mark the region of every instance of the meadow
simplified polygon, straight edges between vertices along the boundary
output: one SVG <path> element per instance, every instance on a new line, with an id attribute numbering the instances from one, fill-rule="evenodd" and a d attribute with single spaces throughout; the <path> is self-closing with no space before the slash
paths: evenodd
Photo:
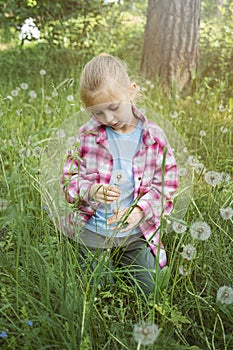
<path id="1" fill-rule="evenodd" d="M 100 261 L 93 276 L 95 283 L 91 284 L 85 272 L 81 271 L 78 260 L 78 244 L 73 240 L 68 240 L 56 226 L 49 210 L 44 187 L 41 182 L 45 173 L 53 172 L 57 162 L 49 164 L 42 161 L 51 142 L 57 148 L 67 137 L 66 120 L 76 113 L 79 117 L 83 110 L 78 98 L 79 75 L 88 53 L 69 48 L 51 48 L 43 44 L 29 43 L 23 46 L 16 45 L 2 47 L 0 54 L 1 77 L 0 86 L 1 153 L 0 204 L 0 348 L 4 350 L 37 350 L 52 349 L 63 350 L 146 349 L 233 350 L 233 267 L 232 144 L 232 119 L 233 105 L 231 59 L 225 64 L 232 53 L 231 45 L 222 52 L 222 58 L 216 61 L 216 41 L 208 41 L 208 50 L 204 47 L 205 29 L 201 41 L 203 55 L 199 75 L 193 78 L 193 88 L 183 96 L 168 97 L 163 94 L 157 82 L 148 81 L 140 76 L 138 50 L 132 50 L 128 59 L 125 41 L 121 40 L 121 47 L 114 47 L 111 52 L 125 59 L 140 88 L 140 106 L 150 111 L 151 119 L 171 126 L 167 128 L 168 138 L 176 130 L 182 141 L 178 156 L 180 160 L 179 178 L 181 186 L 189 188 L 188 195 L 176 198 L 183 215 L 171 215 L 169 228 L 164 222 L 161 229 L 168 256 L 168 265 L 156 278 L 156 289 L 149 298 L 135 287 L 127 283 L 121 270 L 114 272 L 115 283 L 100 284 L 104 263 Z M 130 39 L 132 48 L 142 30 L 135 28 Z M 217 31 L 218 45 L 225 43 L 226 37 L 218 39 L 221 31 Z M 99 46 L 99 51 L 106 51 L 106 47 Z M 109 258 L 106 251 L 105 262 Z"/>

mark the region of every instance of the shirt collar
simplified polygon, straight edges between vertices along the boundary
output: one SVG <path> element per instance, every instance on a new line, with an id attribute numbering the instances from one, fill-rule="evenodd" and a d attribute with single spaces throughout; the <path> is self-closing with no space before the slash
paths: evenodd
<path id="1" fill-rule="evenodd" d="M 152 134 L 149 127 L 147 118 L 146 117 L 143 112 L 138 109 L 133 105 L 132 106 L 132 111 L 135 116 L 139 119 L 142 120 L 143 134 L 143 144 L 147 146 L 148 146 L 156 142 L 152 135 Z M 105 126 L 100 123 L 93 115 L 90 120 L 87 122 L 86 127 L 86 132 L 89 131 L 90 133 L 98 135 L 97 139 L 96 140 L 97 143 L 103 143 L 107 138 L 105 127 Z"/>

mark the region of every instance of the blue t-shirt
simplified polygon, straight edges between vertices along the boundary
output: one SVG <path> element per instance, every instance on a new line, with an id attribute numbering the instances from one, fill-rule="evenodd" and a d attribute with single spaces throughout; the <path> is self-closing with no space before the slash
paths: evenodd
<path id="1" fill-rule="evenodd" d="M 116 231 L 111 229 L 115 226 L 113 225 L 107 225 L 107 219 L 113 215 L 113 209 L 118 211 L 131 205 L 134 197 L 134 186 L 133 163 L 133 159 L 140 147 L 142 140 L 142 123 L 140 119 L 135 129 L 130 134 L 120 134 L 116 132 L 110 127 L 106 127 L 106 131 L 110 149 L 113 159 L 113 169 L 111 177 L 110 184 L 120 187 L 121 194 L 118 200 L 110 204 L 101 204 L 95 214 L 90 218 L 85 227 L 89 230 L 99 234 L 107 236 L 122 237 L 129 235 L 130 233 L 134 234 L 140 232 L 139 227 L 133 230 L 122 233 L 116 233 Z"/>

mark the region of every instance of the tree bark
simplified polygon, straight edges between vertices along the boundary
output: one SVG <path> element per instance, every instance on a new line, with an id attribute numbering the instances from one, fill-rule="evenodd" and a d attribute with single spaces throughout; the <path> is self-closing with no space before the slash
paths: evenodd
<path id="1" fill-rule="evenodd" d="M 158 76 L 162 84 L 166 89 L 169 89 L 177 83 L 177 88 L 181 91 L 190 80 L 192 71 L 196 71 L 198 67 L 198 60 L 199 56 L 198 45 L 198 40 L 200 20 L 201 4 L 201 0 L 148 0 L 147 21 L 145 30 L 143 54 L 142 53 L 141 69 L 147 78 L 153 80 Z"/>

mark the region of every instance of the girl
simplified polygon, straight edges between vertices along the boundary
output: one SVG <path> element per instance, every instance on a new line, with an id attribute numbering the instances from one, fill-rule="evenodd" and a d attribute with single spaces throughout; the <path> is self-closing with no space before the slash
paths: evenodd
<path id="1" fill-rule="evenodd" d="M 92 116 L 79 130 L 75 145 L 68 155 L 64 168 L 62 184 L 66 199 L 73 204 L 74 212 L 68 219 L 70 228 L 75 232 L 81 223 L 83 228 L 79 238 L 83 244 L 82 255 L 84 262 L 89 252 L 100 253 L 109 248 L 113 258 L 117 254 L 117 264 L 128 268 L 139 286 L 146 293 L 153 292 L 155 272 L 166 265 L 166 255 L 159 236 L 159 231 L 161 215 L 168 215 L 172 209 L 171 195 L 177 189 L 177 166 L 170 146 L 163 131 L 156 125 L 147 119 L 133 104 L 136 93 L 136 84 L 131 82 L 124 64 L 116 58 L 107 54 L 101 54 L 86 64 L 81 75 L 80 90 L 81 99 Z"/>

